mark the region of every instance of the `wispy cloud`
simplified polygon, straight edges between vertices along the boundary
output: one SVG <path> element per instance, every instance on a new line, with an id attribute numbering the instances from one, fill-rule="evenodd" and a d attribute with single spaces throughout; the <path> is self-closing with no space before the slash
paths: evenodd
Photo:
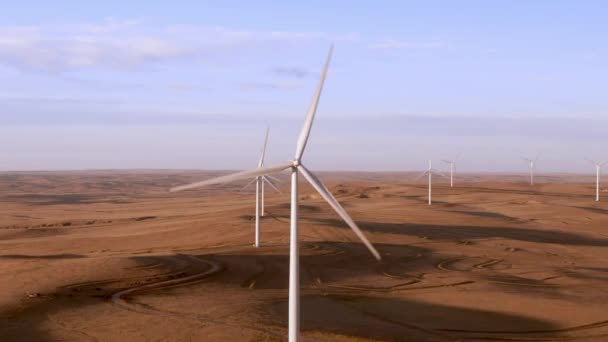
<path id="1" fill-rule="evenodd" d="M 482 117 L 478 116 L 429 116 L 415 115 L 381 116 L 371 114 L 362 116 L 330 116 L 324 118 L 325 125 L 319 128 L 318 132 L 348 132 L 352 135 L 363 135 L 375 137 L 421 137 L 426 139 L 432 137 L 478 137 L 482 139 L 507 138 L 518 140 L 527 137 L 554 139 L 562 141 L 595 141 L 604 137 L 608 120 L 602 119 L 555 117 L 550 120 L 543 118 Z M 272 122 L 274 127 L 292 126 L 297 127 L 300 123 L 301 117 L 280 115 L 247 116 L 225 113 L 203 112 L 197 111 L 189 112 L 168 108 L 143 111 L 139 114 L 127 113 L 122 110 L 124 103 L 119 99 L 95 99 L 45 98 L 43 99 L 19 99 L 23 101 L 33 102 L 47 110 L 35 113 L 27 112 L 20 112 L 14 115 L 0 115 L 0 126 L 67 126 L 90 125 L 132 125 L 136 126 L 225 124 L 230 125 L 259 124 L 260 120 Z M 101 109 L 83 112 L 75 115 L 64 110 L 64 105 L 72 103 L 92 105 L 99 103 L 108 106 Z M 237 102 L 242 105 L 266 105 L 272 102 L 242 99 Z M 11 108 L 10 103 L 0 99 L 1 108 Z M 54 104 L 62 106 L 55 108 Z"/>
<path id="2" fill-rule="evenodd" d="M 133 89 L 142 88 L 146 85 L 138 82 L 124 81 L 117 81 L 97 79 L 85 78 L 77 76 L 69 75 L 61 75 L 60 79 L 68 83 L 89 88 L 95 88 L 101 90 L 116 89 L 121 89 L 126 90 Z"/>
<path id="3" fill-rule="evenodd" d="M 0 63 L 13 67 L 49 71 L 53 72 L 87 68 L 118 69 L 130 68 L 144 63 L 185 56 L 189 53 L 188 48 L 180 45 L 168 39 L 140 34 L 118 34 L 113 31 L 91 30 L 86 27 L 74 29 L 52 29 L 33 27 L 32 28 L 0 29 Z"/>
<path id="4" fill-rule="evenodd" d="M 273 90 L 284 90 L 297 89 L 302 87 L 303 85 L 299 83 L 279 82 L 248 82 L 241 85 L 244 90 L 268 89 Z"/>
<path id="5" fill-rule="evenodd" d="M 282 66 L 284 67 L 276 67 L 271 70 L 273 74 L 301 79 L 305 78 L 309 76 L 316 75 L 316 73 L 305 68 L 301 67 L 294 66 L 288 67 Z"/>
<path id="6" fill-rule="evenodd" d="M 8 106 L 12 104 L 33 104 L 39 106 L 51 104 L 56 105 L 60 105 L 83 104 L 87 105 L 104 104 L 121 104 L 125 102 L 124 100 L 120 99 L 107 99 L 85 98 L 61 97 L 0 97 L 0 104 L 4 106 Z"/>
<path id="7" fill-rule="evenodd" d="M 388 39 L 383 39 L 369 45 L 369 47 L 373 49 L 390 50 L 411 50 L 430 49 L 444 48 L 447 45 L 443 42 L 439 41 L 419 42 L 406 41 L 395 39 L 390 38 Z"/>
<path id="8" fill-rule="evenodd" d="M 261 51 L 307 43 L 331 42 L 354 43 L 374 49 L 387 50 L 410 49 L 432 49 L 446 47 L 445 43 L 441 41 L 415 42 L 389 38 L 377 40 L 361 40 L 356 33 L 338 34 L 323 32 L 281 31 L 258 29 L 247 29 L 216 26 L 186 25 L 176 25 L 154 26 L 138 20 L 120 20 L 109 19 L 96 23 L 90 23 L 50 26 L 0 26 L 0 65 L 25 70 L 32 70 L 55 73 L 62 73 L 86 69 L 127 71 L 161 63 L 194 60 L 201 62 L 213 60 L 224 60 L 226 56 L 242 56 L 244 52 Z M 301 79 L 315 74 L 309 70 L 299 66 L 279 66 L 270 70 L 274 75 Z"/>
<path id="9" fill-rule="evenodd" d="M 223 27 L 191 26 L 172 26 L 158 27 L 147 25 L 137 21 L 125 21 L 107 20 L 97 24 L 88 24 L 57 26 L 0 27 L 0 64 L 21 69 L 30 69 L 51 72 L 62 72 L 82 69 L 129 70 L 145 65 L 164 61 L 215 56 L 222 51 L 234 53 L 236 49 L 242 49 L 266 47 L 270 44 L 285 44 L 309 41 L 352 39 L 348 36 L 338 36 L 320 32 L 302 32 L 236 29 Z"/>
<path id="10" fill-rule="evenodd" d="M 192 91 L 198 88 L 199 88 L 199 86 L 191 84 L 170 84 L 169 83 L 168 88 L 172 90 L 185 92 Z"/>

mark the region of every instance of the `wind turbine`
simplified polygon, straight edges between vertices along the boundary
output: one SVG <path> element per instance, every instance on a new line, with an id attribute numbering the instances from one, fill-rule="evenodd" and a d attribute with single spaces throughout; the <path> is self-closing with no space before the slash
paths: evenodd
<path id="1" fill-rule="evenodd" d="M 589 159 L 585 159 L 588 161 L 593 164 L 596 168 L 596 197 L 595 201 L 599 202 L 600 184 L 600 180 L 601 168 L 608 162 L 604 162 L 600 163 Z"/>
<path id="2" fill-rule="evenodd" d="M 534 185 L 534 172 L 536 167 L 536 163 L 538 160 L 540 156 L 540 154 L 537 154 L 535 158 L 533 159 L 522 157 L 522 161 L 523 160 L 527 162 L 529 166 L 530 178 L 530 185 Z"/>
<path id="3" fill-rule="evenodd" d="M 264 216 L 264 199 L 265 201 L 264 186 L 267 182 L 275 191 L 280 192 L 278 188 L 269 178 L 269 176 L 263 175 L 255 178 L 244 187 L 245 188 L 252 184 L 254 181 L 256 184 L 256 203 L 255 226 L 255 244 L 254 244 L 256 248 L 260 246 L 260 216 Z M 261 151 L 261 155 L 258 164 L 258 169 L 263 168 L 264 164 L 267 145 L 268 141 L 269 131 L 269 127 L 267 127 L 266 132 L 264 143 Z"/>
<path id="4" fill-rule="evenodd" d="M 444 174 L 437 170 L 432 168 L 432 162 L 433 161 L 429 160 L 429 166 L 427 170 L 426 170 L 416 178 L 416 180 L 426 175 L 428 175 L 428 204 L 431 205 L 432 203 L 432 175 L 435 174 L 443 177 L 447 177 Z"/>
<path id="5" fill-rule="evenodd" d="M 333 49 L 333 45 L 329 51 L 320 80 L 298 140 L 294 159 L 289 162 L 269 167 L 264 167 L 253 170 L 244 171 L 191 184 L 172 188 L 171 191 L 178 191 L 216 184 L 224 183 L 242 179 L 267 175 L 289 169 L 291 173 L 291 204 L 290 227 L 290 253 L 289 276 L 289 313 L 288 342 L 298 342 L 300 338 L 300 312 L 299 247 L 298 218 L 298 177 L 300 172 L 304 177 L 322 197 L 347 224 L 370 251 L 376 259 L 380 260 L 381 256 L 375 248 L 367 239 L 363 233 L 319 178 L 302 164 L 302 159 L 311 130 L 327 73 Z"/>
<path id="6" fill-rule="evenodd" d="M 453 175 L 455 168 L 455 164 L 460 155 L 460 153 L 456 155 L 454 159 L 450 160 L 442 159 L 443 162 L 449 164 L 450 166 L 450 187 L 453 187 Z"/>

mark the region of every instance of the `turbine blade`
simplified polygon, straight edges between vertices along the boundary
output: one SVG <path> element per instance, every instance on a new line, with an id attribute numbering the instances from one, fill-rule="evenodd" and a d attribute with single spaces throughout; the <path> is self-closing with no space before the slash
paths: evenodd
<path id="1" fill-rule="evenodd" d="M 430 172 L 432 172 L 432 174 L 438 175 L 445 178 L 450 178 L 442 172 L 438 170 L 434 169 Z"/>
<path id="2" fill-rule="evenodd" d="M 281 193 L 282 193 L 280 189 L 266 176 L 262 176 L 263 181 L 264 181 L 272 187 L 276 192 Z"/>
<path id="3" fill-rule="evenodd" d="M 425 176 L 429 174 L 427 173 L 430 171 L 426 170 L 424 171 L 415 178 L 414 177 L 414 181 L 416 181 Z"/>
<path id="4" fill-rule="evenodd" d="M 279 172 L 284 170 L 293 166 L 291 162 L 282 164 L 276 166 L 265 168 L 259 168 L 251 170 L 243 171 L 224 176 L 214 178 L 203 181 L 185 185 L 174 187 L 170 189 L 170 192 L 174 192 L 192 189 L 206 186 L 215 184 L 228 183 L 237 180 L 244 179 L 266 175 L 266 174 Z"/>
<path id="5" fill-rule="evenodd" d="M 280 184 L 284 183 L 279 179 L 270 175 L 268 175 L 264 176 L 276 183 Z"/>
<path id="6" fill-rule="evenodd" d="M 528 158 L 522 157 L 521 158 L 521 159 L 527 162 L 532 162 L 532 160 Z"/>
<path id="7" fill-rule="evenodd" d="M 264 163 L 267 145 L 268 141 L 269 131 L 269 126 L 267 126 L 265 138 L 261 154 L 260 159 L 258 165 L 259 168 L 263 167 Z"/>
<path id="8" fill-rule="evenodd" d="M 597 162 L 588 158 L 585 158 L 586 161 L 592 164 L 597 166 L 598 164 Z"/>
<path id="9" fill-rule="evenodd" d="M 441 159 L 441 161 L 448 164 L 452 164 L 453 162 L 449 160 L 443 159 Z"/>
<path id="10" fill-rule="evenodd" d="M 540 151 L 538 154 L 537 152 L 536 158 L 535 156 L 534 162 L 538 161 L 541 155 Z"/>
<path id="11" fill-rule="evenodd" d="M 309 137 L 316 113 L 323 88 L 328 69 L 331 59 L 333 51 L 333 44 L 330 48 L 324 67 L 316 92 L 313 98 L 312 103 L 307 115 L 304 125 L 302 129 L 298 140 L 297 145 L 295 156 L 295 160 L 297 161 L 301 160 L 303 154 Z"/>
<path id="12" fill-rule="evenodd" d="M 254 178 L 250 181 L 244 186 L 241 189 L 241 191 L 245 189 L 255 182 L 257 177 L 255 178 Z"/>
<path id="13" fill-rule="evenodd" d="M 357 236 L 364 244 L 377 260 L 381 260 L 381 256 L 352 219 L 322 182 L 322 181 L 309 171 L 309 170 L 300 163 L 299 169 L 304 176 L 308 181 L 317 191 L 334 210 L 348 225 L 354 232 Z"/>

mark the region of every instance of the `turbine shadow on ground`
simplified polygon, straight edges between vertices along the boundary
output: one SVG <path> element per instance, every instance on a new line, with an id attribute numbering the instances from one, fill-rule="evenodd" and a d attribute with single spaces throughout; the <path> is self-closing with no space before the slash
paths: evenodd
<path id="1" fill-rule="evenodd" d="M 523 229 L 510 227 L 488 226 L 444 225 L 397 223 L 387 223 L 363 221 L 358 221 L 358 223 L 363 230 L 373 232 L 408 235 L 417 237 L 424 236 L 433 239 L 448 239 L 452 240 L 465 239 L 494 238 L 503 238 L 531 242 L 571 245 L 592 246 L 608 246 L 608 239 L 598 238 L 556 230 L 542 230 L 530 228 Z M 306 217 L 307 220 L 333 227 L 342 229 L 346 228 L 340 220 L 329 218 L 318 218 Z"/>
<path id="2" fill-rule="evenodd" d="M 496 312 L 456 307 L 403 299 L 368 296 L 384 285 L 390 288 L 399 283 L 414 279 L 419 271 L 431 271 L 441 256 L 419 246 L 382 244 L 376 245 L 385 258 L 377 263 L 363 245 L 357 243 L 335 242 L 304 242 L 302 246 L 302 329 L 307 334 L 314 333 L 379 338 L 389 340 L 400 340 L 406 337 L 419 341 L 430 340 L 451 340 L 450 334 L 440 330 L 454 328 L 476 330 L 550 330 L 554 328 L 549 322 Z M 251 298 L 253 290 L 261 295 L 240 311 L 260 313 L 253 316 L 246 314 L 238 319 L 245 326 L 256 326 L 259 322 L 274 327 L 274 331 L 282 331 L 286 325 L 287 293 L 289 267 L 287 249 L 284 245 L 271 245 L 262 249 L 228 249 L 196 253 L 196 259 L 211 261 L 222 266 L 220 271 L 204 278 L 186 281 L 207 268 L 195 263 L 189 264 L 190 256 L 179 254 L 129 257 L 137 262 L 142 270 L 152 267 L 159 272 L 157 276 L 136 277 L 96 281 L 64 286 L 28 301 L 22 309 L 0 312 L 0 324 L 7 329 L 0 330 L 0 340 L 52 341 L 44 327 L 50 317 L 63 310 L 70 311 L 86 306 L 106 304 L 111 295 L 130 287 L 143 288 L 130 294 L 125 298 L 127 305 L 146 305 L 146 296 L 171 296 L 187 293 L 199 294 L 203 303 L 206 296 L 212 296 L 215 288 L 232 289 L 245 298 Z M 185 318 L 187 314 L 172 312 L 170 308 L 154 307 L 158 314 Z M 398 278 L 388 277 L 383 271 L 389 268 L 393 271 L 400 270 Z M 204 324 L 222 324 L 211 317 Z M 91 336 L 81 335 L 81 339 L 91 339 Z M 78 337 L 80 333 L 74 329 L 73 334 Z M 122 310 L 118 305 L 112 310 Z M 186 280 L 179 284 L 180 277 Z"/>
<path id="3" fill-rule="evenodd" d="M 302 330 L 314 336 L 314 332 L 320 332 L 392 341 L 449 341 L 458 340 L 467 335 L 485 335 L 490 339 L 495 331 L 501 331 L 501 336 L 505 336 L 512 332 L 516 334 L 528 331 L 550 331 L 558 328 L 551 322 L 535 318 L 484 310 L 480 310 L 422 302 L 422 301 L 391 298 L 384 298 L 361 295 L 353 296 L 334 294 L 306 295 L 302 297 Z M 284 325 L 287 307 L 286 302 L 280 302 L 273 305 L 267 323 Z M 451 329 L 459 329 L 453 333 Z"/>
<path id="4" fill-rule="evenodd" d="M 476 186 L 462 188 L 468 192 L 481 193 L 492 193 L 513 194 L 535 196 L 544 196 L 564 198 L 571 198 L 586 199 L 591 196 L 584 194 L 577 194 L 562 192 L 554 192 L 544 191 L 540 189 L 532 189 L 528 190 L 524 189 L 509 189 L 495 188 Z"/>
<path id="5" fill-rule="evenodd" d="M 363 276 L 379 276 L 378 269 L 384 265 L 388 265 L 399 262 L 405 258 L 418 255 L 431 255 L 430 250 L 417 246 L 378 244 L 378 249 L 386 255 L 381 262 L 376 261 L 363 244 L 345 242 L 301 242 L 301 263 L 303 270 L 301 278 L 302 287 L 317 287 L 323 281 L 341 282 Z M 253 249 L 219 253 L 196 255 L 200 258 L 214 261 L 224 266 L 225 270 L 219 274 L 209 279 L 208 282 L 253 289 L 288 289 L 288 274 L 289 258 L 287 246 L 283 244 L 275 245 L 265 244 L 263 250 Z M 414 271 L 419 266 L 411 266 Z M 433 268 L 431 263 L 429 269 Z"/>
<path id="6" fill-rule="evenodd" d="M 522 337 L 541 337 L 547 340 L 560 336 L 562 330 L 551 322 L 536 318 L 493 311 L 426 302 L 401 296 L 382 297 L 382 293 L 398 291 L 404 295 L 418 291 L 441 291 L 442 286 L 426 286 L 435 281 L 432 273 L 446 275 L 435 266 L 447 257 L 424 247 L 400 244 L 376 244 L 383 257 L 382 262 L 376 262 L 362 244 L 347 242 L 303 242 L 301 246 L 302 286 L 302 329 L 306 336 L 321 341 L 329 334 L 386 340 L 436 341 Z M 221 270 L 209 276 L 192 281 L 187 279 L 207 269 L 205 265 L 188 264 L 192 256 L 180 254 L 128 257 L 138 262 L 136 269 L 157 270 L 158 275 L 82 283 L 62 287 L 53 292 L 26 301 L 23 308 L 0 313 L 0 339 L 8 341 L 52 341 L 46 327 L 50 316 L 57 316 L 61 310 L 71 311 L 91 305 L 107 305 L 103 311 L 107 315 L 124 309 L 118 306 L 108 307 L 108 299 L 115 293 L 131 287 L 153 286 L 132 293 L 125 298 L 127 305 L 146 305 L 148 299 L 157 296 L 170 297 L 188 294 L 204 303 L 218 289 L 228 289 L 236 302 L 248 298 L 235 320 L 247 327 L 266 326 L 276 333 L 283 334 L 286 324 L 288 273 L 288 250 L 285 244 L 270 244 L 261 249 L 228 246 L 194 253 L 195 257 L 222 265 Z M 187 319 L 203 326 L 222 324 L 222 320 L 205 314 L 195 315 L 156 305 L 150 309 L 158 312 L 156 316 L 141 314 L 140 321 L 167 315 L 176 319 Z M 524 282 L 530 280 L 498 275 L 490 270 L 486 273 L 454 272 L 440 282 L 464 279 L 473 281 L 456 283 L 464 286 L 481 281 Z M 413 226 L 419 227 L 417 232 L 433 232 L 435 228 L 423 225 L 378 224 L 363 222 L 365 229 L 401 230 Z M 95 331 L 85 333 L 74 330 L 69 333 L 83 340 L 94 340 Z M 518 291 L 536 290 L 538 294 L 553 295 L 553 290 L 543 292 L 539 289 L 518 287 Z M 72 257 L 68 254 L 41 256 L 53 258 Z M 339 226 L 338 221 L 320 220 L 325 224 Z M 29 255 L 9 255 L 6 257 L 29 258 Z M 169 286 L 161 285 L 169 280 L 178 280 Z M 435 235 L 444 238 L 444 231 Z M 274 340 L 274 335 L 268 335 L 268 340 Z M 429 275 L 421 278 L 421 272 Z M 532 285 L 543 285 L 540 281 Z"/>
<path id="7" fill-rule="evenodd" d="M 53 293 L 46 293 L 35 298 L 29 299 L 27 302 L 23 301 L 21 307 L 0 311 L 0 341 L 31 342 L 29 341 L 46 342 L 51 342 L 56 341 L 45 327 L 49 320 L 49 317 L 61 311 L 67 311 L 92 305 L 99 304 L 99 300 L 73 300 L 76 298 L 67 298 L 65 291 L 58 289 Z M 75 331 L 74 334 L 81 340 L 91 340 L 90 336 L 85 333 Z"/>

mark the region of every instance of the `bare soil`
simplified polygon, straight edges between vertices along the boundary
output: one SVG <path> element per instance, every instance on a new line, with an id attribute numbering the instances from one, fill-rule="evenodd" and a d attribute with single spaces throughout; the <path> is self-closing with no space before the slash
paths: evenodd
<path id="1" fill-rule="evenodd" d="M 428 206 L 425 182 L 411 182 L 411 175 L 389 174 L 325 173 L 320 176 L 382 254 L 384 260 L 377 262 L 321 198 L 302 182 L 300 223 L 302 307 L 302 334 L 305 341 L 608 341 L 608 193 L 602 192 L 604 202 L 594 202 L 594 183 L 576 181 L 573 176 L 552 175 L 536 186 L 525 185 L 525 177 L 502 175 L 467 175 L 454 189 L 439 179 L 433 188 L 434 205 Z M 267 188 L 266 214 L 262 222 L 262 248 L 253 248 L 255 203 L 253 190 L 239 190 L 246 182 L 175 194 L 166 192 L 169 187 L 214 176 L 221 172 L 106 171 L 102 172 L 49 172 L 0 174 L 0 341 L 282 341 L 286 340 L 289 219 L 289 179 L 283 176 L 282 195 Z"/>

